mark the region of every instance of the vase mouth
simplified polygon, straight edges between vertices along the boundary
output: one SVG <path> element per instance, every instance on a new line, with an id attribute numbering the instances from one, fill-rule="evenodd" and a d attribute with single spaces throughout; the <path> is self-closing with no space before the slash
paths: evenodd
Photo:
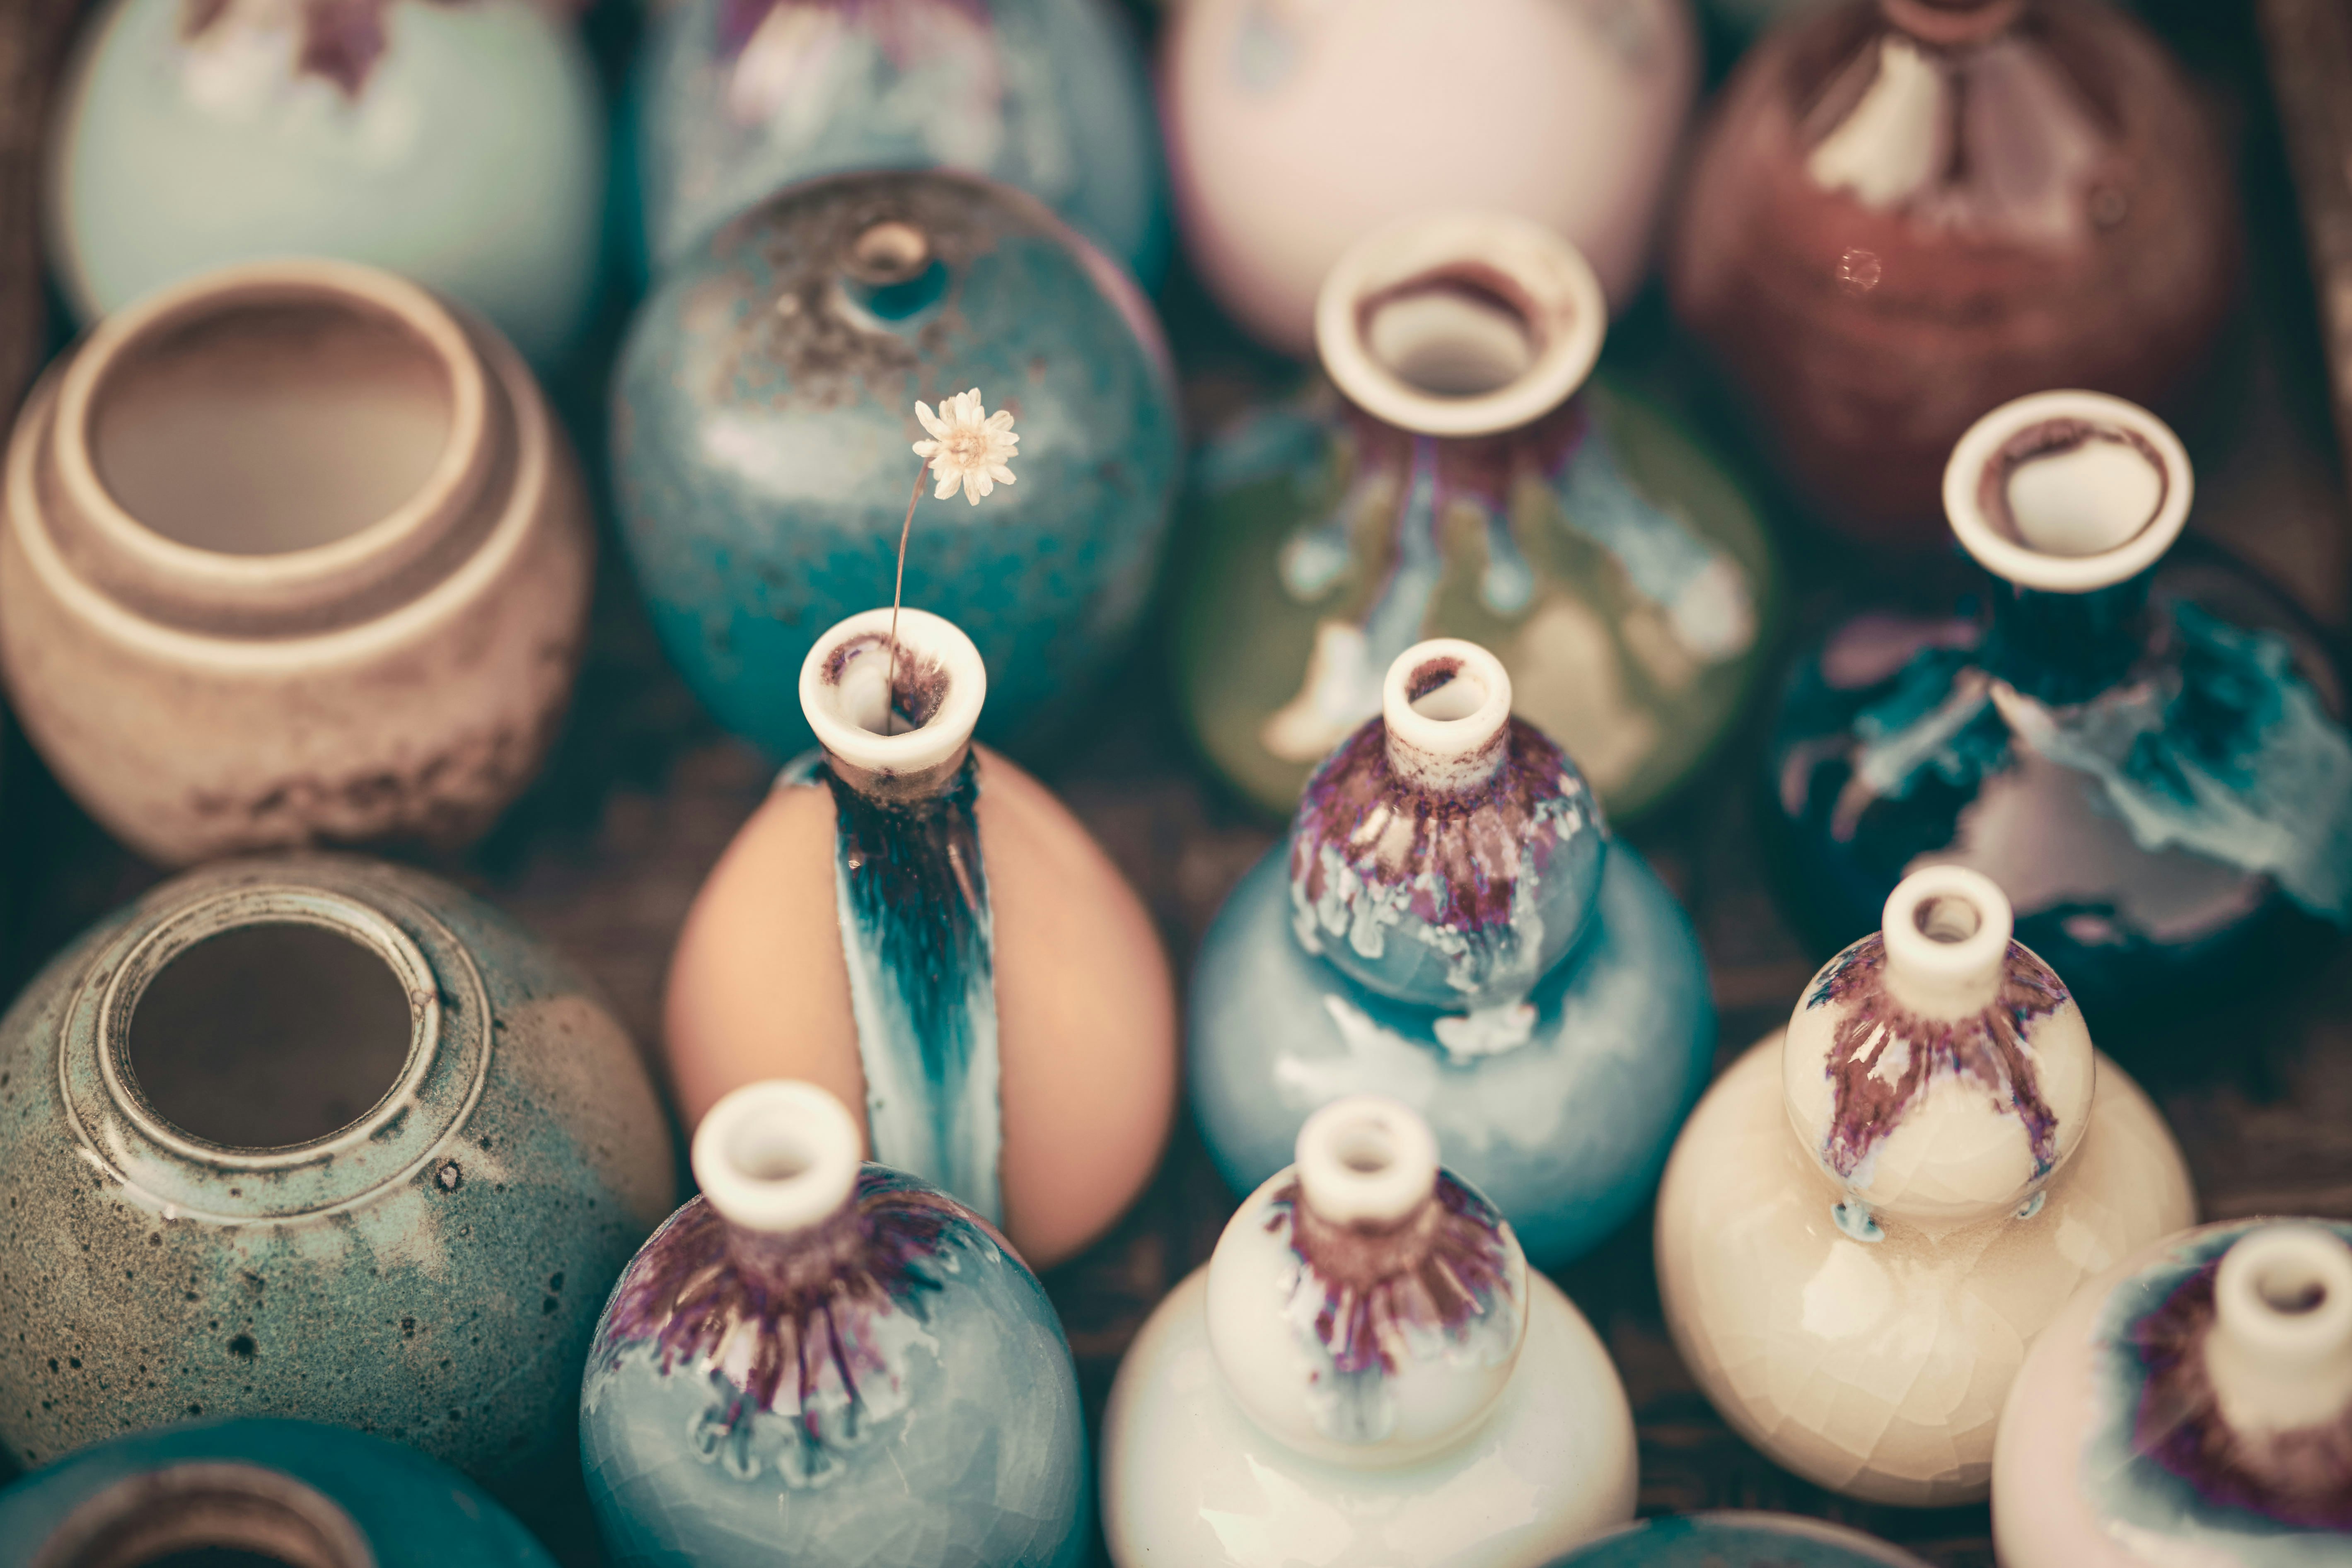
<path id="1" fill-rule="evenodd" d="M 32 1558 L 34 1568 L 142 1568 L 184 1553 L 208 1550 L 247 1553 L 293 1568 L 376 1568 L 377 1559 L 353 1520 L 338 1503 L 310 1485 L 282 1471 L 239 1461 L 190 1461 L 162 1466 L 128 1476 L 82 1501 L 49 1534 Z"/>
<path id="2" fill-rule="evenodd" d="M 1979 419 L 1958 442 L 1946 468 L 1942 496 L 1953 533 L 1970 555 L 1993 574 L 2022 588 L 2079 595 L 2126 582 L 2152 567 L 2180 536 L 2193 496 L 2193 471 L 2185 448 L 2169 426 L 2140 405 L 2105 394 L 2068 390 L 2032 395 L 2003 405 Z"/>
<path id="3" fill-rule="evenodd" d="M 970 637 L 952 623 L 928 611 L 883 607 L 849 616 L 819 637 L 803 661 L 799 692 L 804 716 L 826 753 L 856 769 L 890 780 L 925 775 L 960 760 L 968 746 L 985 701 L 987 680 L 984 663 Z M 894 612 L 896 616 L 896 669 L 891 661 Z"/>
<path id="4" fill-rule="evenodd" d="M 2317 1361 L 2352 1352 L 2352 1247 L 2327 1227 L 2311 1224 L 2278 1224 L 2250 1233 L 2231 1246 L 2217 1269 L 2214 1288 L 2216 1314 L 2227 1332 L 2283 1361 Z"/>
<path id="5" fill-rule="evenodd" d="M 2013 911 L 2008 898 L 1989 877 L 1962 866 L 1931 866 L 1906 876 L 1891 893 L 1883 910 L 1882 934 L 1891 973 L 1930 986 L 1961 984 L 1982 976 L 2000 973 L 2013 932 Z"/>
<path id="6" fill-rule="evenodd" d="M 855 1194 L 863 1155 L 863 1131 L 839 1099 L 815 1084 L 775 1079 L 739 1087 L 714 1104 L 696 1129 L 691 1152 L 691 1167 L 704 1197 L 723 1220 L 740 1229 L 769 1236 L 786 1236 L 814 1228 L 838 1214 Z"/>
<path id="7" fill-rule="evenodd" d="M 1392 660 L 1382 686 L 1382 718 L 1391 762 L 1406 777 L 1421 786 L 1444 791 L 1471 787 L 1492 776 L 1500 763 L 1514 697 L 1510 679 L 1501 661 L 1486 648 L 1463 639 L 1436 638 L 1415 645 Z"/>
<path id="8" fill-rule="evenodd" d="M 1945 47 L 1964 47 L 1985 42 L 2012 28 L 2024 12 L 2026 0 L 1879 0 L 1880 12 L 1893 26 L 1925 43 Z"/>
<path id="9" fill-rule="evenodd" d="M 1538 223 L 1500 213 L 1465 211 L 1417 216 L 1376 232 L 1352 245 L 1328 272 L 1318 297 L 1314 334 L 1324 369 L 1344 396 L 1373 417 L 1410 432 L 1433 437 L 1495 435 L 1533 423 L 1573 396 L 1591 373 L 1608 329 L 1608 304 L 1596 273 L 1574 244 Z"/>
<path id="10" fill-rule="evenodd" d="M 1409 1219 L 1432 1198 L 1439 1171 L 1439 1149 L 1426 1121 L 1400 1101 L 1374 1094 L 1357 1094 L 1328 1103 L 1307 1118 L 1296 1141 L 1295 1159 L 1303 1203 L 1319 1218 L 1333 1225 L 1391 1228 Z"/>

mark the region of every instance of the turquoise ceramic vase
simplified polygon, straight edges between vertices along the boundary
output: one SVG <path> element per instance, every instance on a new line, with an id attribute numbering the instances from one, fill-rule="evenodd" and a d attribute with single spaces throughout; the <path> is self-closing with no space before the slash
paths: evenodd
<path id="1" fill-rule="evenodd" d="M 1408 648 L 1388 669 L 1381 714 L 1356 730 L 1310 779 L 1288 838 L 1246 876 L 1208 931 L 1191 989 L 1189 1077 L 1195 1111 L 1219 1168 L 1235 1190 L 1251 1190 L 1282 1168 L 1308 1113 L 1356 1091 L 1391 1095 L 1427 1118 L 1448 1165 L 1494 1200 L 1538 1268 L 1557 1268 L 1601 1239 L 1642 1204 L 1709 1070 L 1716 1028 L 1705 965 L 1688 918 L 1637 852 L 1612 837 L 1576 765 L 1536 727 L 1511 716 L 1511 680 L 1495 656 L 1471 643 L 1439 639 Z"/>
<path id="2" fill-rule="evenodd" d="M 48 965 L 0 1024 L 1 1309 L 19 1342 L 0 1365 L 0 1438 L 21 1462 L 37 1465 L 123 1430 L 198 1416 L 281 1415 L 328 1421 L 397 1438 L 510 1491 L 533 1484 L 570 1448 L 575 1379 L 605 1289 L 673 1197 L 672 1148 L 651 1083 L 617 1020 L 552 952 L 479 901 L 422 874 L 353 858 L 290 857 L 226 862 L 172 881 L 106 920 Z"/>
<path id="3" fill-rule="evenodd" d="M 590 62 L 564 8 L 533 0 L 344 0 L 330 5 L 268 0 L 115 0 L 95 15 L 55 110 L 48 143 L 47 237 L 52 266 L 85 323 L 162 285 L 235 260 L 312 254 L 362 261 L 405 274 L 486 316 L 536 363 L 547 363 L 574 337 L 593 301 L 604 177 L 604 118 Z"/>
<path id="4" fill-rule="evenodd" d="M 983 657 L 990 697 L 981 739 L 1014 744 L 1074 710 L 1132 637 L 1152 581 L 1179 474 L 1180 444 L 1171 374 L 1155 319 L 1126 274 L 1025 194 L 961 175 L 918 172 L 841 176 L 800 185 L 739 216 L 669 273 L 633 323 L 614 392 L 613 454 L 625 538 L 662 640 L 690 683 L 727 727 L 784 757 L 813 743 L 796 697 L 801 663 L 823 629 L 889 596 L 912 484 L 925 474 L 905 563 L 904 598 L 961 626 Z M 927 435 L 915 409 L 974 390 L 995 415 L 1012 414 L 1020 453 L 985 501 L 936 499 L 912 445 Z"/>
<path id="5" fill-rule="evenodd" d="M 950 1563 L 979 1568 L 1076 1568 L 1091 1533 L 1087 1449 L 1071 1354 L 1041 1286 L 991 1226 L 928 1184 L 859 1160 L 862 1130 L 837 1099 L 806 1082 L 769 1079 L 736 1089 L 709 1110 L 694 1136 L 693 1168 L 703 1193 L 672 1215 L 622 1276 L 599 1326 L 581 1395 L 583 1455 L 604 1540 L 620 1563 L 730 1568 L 922 1568 Z"/>
<path id="6" fill-rule="evenodd" d="M 360 1433 L 303 1422 L 252 1419 L 193 1423 L 123 1436 L 60 1461 L 0 1491 L 0 1561 L 45 1568 L 222 1568 L 284 1564 L 296 1568 L 553 1568 L 552 1561 L 519 1523 L 464 1479 L 412 1449 Z"/>
<path id="7" fill-rule="evenodd" d="M 684 0 L 655 16 L 638 68 L 635 153 L 645 246 L 655 271 L 676 262 L 724 220 L 793 182 L 844 171 L 941 167 L 988 176 L 1035 195 L 1149 283 L 1163 269 L 1170 236 L 1159 135 L 1150 88 L 1132 37 L 1109 0 Z"/>

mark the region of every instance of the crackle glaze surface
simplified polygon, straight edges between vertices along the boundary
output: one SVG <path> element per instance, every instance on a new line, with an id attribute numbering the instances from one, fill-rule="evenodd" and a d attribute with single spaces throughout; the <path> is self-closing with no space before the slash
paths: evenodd
<path id="1" fill-rule="evenodd" d="M 408 1443 L 496 1487 L 523 1487 L 570 1447 L 577 1376 L 605 1289 L 673 1198 L 672 1150 L 652 1085 L 620 1025 L 567 963 L 494 910 L 434 879 L 383 864 L 332 856 L 233 861 L 175 879 L 109 918 L 48 965 L 0 1024 L 0 1304 L 23 1342 L 0 1368 L 0 1436 L 18 1460 L 37 1465 L 127 1429 L 201 1416 L 291 1415 L 354 1426 Z M 407 1077 L 375 1107 L 323 1142 L 255 1154 L 194 1142 L 121 1099 L 100 1051 L 112 981 L 184 923 L 340 921 L 358 909 L 420 953 Z"/>
<path id="2" fill-rule="evenodd" d="M 1102 0 L 693 0 L 669 8 L 654 20 L 637 77 L 638 168 L 647 247 L 659 268 L 675 262 L 723 221 L 790 183 L 842 171 L 939 166 L 985 175 L 1035 195 L 1148 283 L 1164 269 L 1170 236 L 1158 127 L 1139 54 L 1122 19 Z"/>
<path id="3" fill-rule="evenodd" d="M 2161 1568 L 2191 1562 L 2204 1568 L 2327 1568 L 2352 1556 L 2352 1421 L 2308 1433 L 2301 1439 L 2301 1468 L 2312 1489 L 2300 1500 L 2279 1496 L 2242 1465 L 2238 1440 L 2221 1417 L 2202 1366 L 2204 1338 L 2215 1323 L 2214 1280 L 2223 1253 L 2265 1226 L 2259 1220 L 2206 1226 L 2148 1246 L 2079 1291 L 2036 1342 L 2003 1416 L 1994 1468 L 1994 1533 L 2003 1562 L 2016 1568 Z M 2335 1221 L 2330 1227 L 2352 1244 L 2352 1226 Z"/>
<path id="4" fill-rule="evenodd" d="M 1600 1538 L 1555 1561 L 1550 1568 L 1924 1568 L 1917 1558 L 1885 1542 L 1848 1528 L 1804 1516 L 1743 1510 L 1719 1510 L 1646 1520 Z"/>
<path id="5" fill-rule="evenodd" d="M 325 1501 L 330 1527 L 345 1523 L 378 1568 L 553 1568 L 552 1561 L 518 1521 L 465 1479 L 408 1447 L 355 1432 L 311 1423 L 268 1419 L 184 1423 L 120 1437 L 51 1465 L 0 1491 L 0 1556 L 17 1563 L 40 1562 L 42 1550 L 60 1550 L 102 1520 L 142 1519 L 151 1528 L 179 1490 L 229 1471 L 232 1483 L 257 1470 L 272 1495 L 290 1482 L 307 1512 Z M 200 1533 L 190 1559 L 206 1561 L 205 1547 L 220 1547 L 217 1517 L 212 1531 Z"/>
<path id="6" fill-rule="evenodd" d="M 668 274 L 634 323 L 614 389 L 613 445 L 625 536 L 665 647 L 727 727 L 784 757 L 810 744 L 794 689 L 801 660 L 824 627 L 887 596 L 914 471 L 915 405 L 976 386 L 1020 420 L 1019 482 L 976 506 L 922 500 L 906 564 L 905 602 L 941 614 L 971 636 L 990 671 L 982 738 L 1020 738 L 1070 715 L 1134 633 L 1158 563 L 1179 470 L 1178 416 L 1165 351 L 1149 306 L 1119 270 L 1024 195 L 960 175 L 907 173 L 840 176 L 798 186 L 737 217 Z M 914 279 L 870 290 L 844 273 L 852 246 L 876 224 L 894 220 L 921 232 L 933 262 Z"/>
<path id="7" fill-rule="evenodd" d="M 1092 1500 L 1087 1442 L 1071 1355 L 1044 1290 L 992 1229 L 954 1201 L 908 1176 L 866 1165 L 851 1205 L 817 1232 L 765 1240 L 781 1250 L 771 1275 L 742 1267 L 729 1253 L 729 1228 L 700 1197 L 688 1203 L 648 1243 L 617 1285 L 598 1331 L 581 1395 L 583 1452 L 604 1538 L 621 1562 L 727 1568 L 782 1563 L 914 1568 L 948 1562 L 1071 1568 L 1084 1560 Z"/>
<path id="8" fill-rule="evenodd" d="M 176 279 L 246 258 L 317 254 L 368 262 L 410 276 L 484 314 L 540 363 L 555 357 L 581 329 L 593 300 L 604 179 L 604 131 L 593 70 L 568 15 L 532 0 L 360 0 L 307 6 L 278 0 L 119 0 L 92 20 L 49 139 L 47 247 L 68 296 L 85 323 Z"/>
<path id="9" fill-rule="evenodd" d="M 1288 400 L 1256 410 L 1215 437 L 1197 461 L 1186 585 L 1179 612 L 1179 682 L 1188 721 L 1215 767 L 1265 806 L 1287 812 L 1320 757 L 1380 707 L 1380 682 L 1392 658 L 1426 637 L 1460 637 L 1491 648 L 1510 671 L 1517 710 L 1568 749 L 1615 815 L 1641 811 L 1691 774 L 1733 720 L 1758 671 L 1777 596 L 1776 564 L 1753 508 L 1721 468 L 1663 415 L 1604 384 L 1592 385 L 1533 426 L 1497 437 L 1422 438 L 1373 419 L 1319 383 Z"/>

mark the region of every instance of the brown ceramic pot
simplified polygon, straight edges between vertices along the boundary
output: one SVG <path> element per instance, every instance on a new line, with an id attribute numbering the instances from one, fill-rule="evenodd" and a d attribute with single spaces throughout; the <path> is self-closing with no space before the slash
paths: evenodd
<path id="1" fill-rule="evenodd" d="M 2236 220 L 2221 145 L 2180 70 L 2144 26 L 2101 0 L 1854 0 L 1776 30 L 1742 61 L 1705 132 L 1670 245 L 1667 273 L 1674 310 L 1715 353 L 1785 471 L 1829 523 L 1872 541 L 1928 547 L 1943 540 L 1937 489 L 1946 455 L 1972 421 L 2009 399 L 2052 387 L 2084 387 L 2160 406 L 2194 375 L 2227 311 L 2237 266 Z"/>
<path id="2" fill-rule="evenodd" d="M 584 627 L 594 545 L 575 464 L 527 368 L 501 337 L 393 274 L 345 263 L 307 259 L 235 266 L 163 290 L 109 319 L 42 380 L 20 416 L 8 453 L 0 550 L 0 670 L 24 729 L 68 791 L 117 837 L 157 862 L 184 863 L 259 847 L 395 838 L 452 847 L 478 836 L 537 771 L 566 704 Z"/>

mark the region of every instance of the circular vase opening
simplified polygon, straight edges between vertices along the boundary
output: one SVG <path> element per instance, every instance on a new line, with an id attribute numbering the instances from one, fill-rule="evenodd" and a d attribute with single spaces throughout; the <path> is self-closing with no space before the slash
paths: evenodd
<path id="1" fill-rule="evenodd" d="M 1513 300 L 1471 278 L 1441 275 L 1415 281 L 1367 303 L 1361 325 L 1365 342 L 1373 357 L 1412 390 L 1438 397 L 1475 397 L 1499 391 L 1528 374 L 1537 362 L 1538 346 L 1525 311 Z"/>
<path id="2" fill-rule="evenodd" d="M 282 1472 L 236 1463 L 191 1463 L 127 1479 L 88 1500 L 69 1515 L 33 1560 L 34 1568 L 375 1568 L 375 1558 L 347 1513 L 324 1494 Z"/>
<path id="3" fill-rule="evenodd" d="M 409 1057 L 415 1024 L 410 998 L 399 975 L 376 951 L 324 926 L 289 921 L 244 925 L 202 939 L 168 958 L 136 998 L 125 1034 L 122 1060 L 139 1093 L 157 1116 L 193 1139 L 228 1149 L 266 1150 L 315 1143 L 359 1121 L 398 1083 Z"/>
<path id="4" fill-rule="evenodd" d="M 1976 907 L 1963 897 L 1944 895 L 1922 900 L 1915 915 L 1915 923 L 1922 933 L 1938 943 L 1954 944 L 1965 942 L 1981 928 L 1984 921 Z"/>
<path id="5" fill-rule="evenodd" d="M 89 455 L 100 480 L 125 512 L 155 534 L 187 547 L 235 556 L 271 556 L 335 543 L 391 515 L 423 492 L 454 436 L 456 395 L 450 374 L 437 351 L 399 318 L 348 300 L 296 297 L 241 303 L 167 323 L 134 338 L 107 369 L 90 405 Z"/>

